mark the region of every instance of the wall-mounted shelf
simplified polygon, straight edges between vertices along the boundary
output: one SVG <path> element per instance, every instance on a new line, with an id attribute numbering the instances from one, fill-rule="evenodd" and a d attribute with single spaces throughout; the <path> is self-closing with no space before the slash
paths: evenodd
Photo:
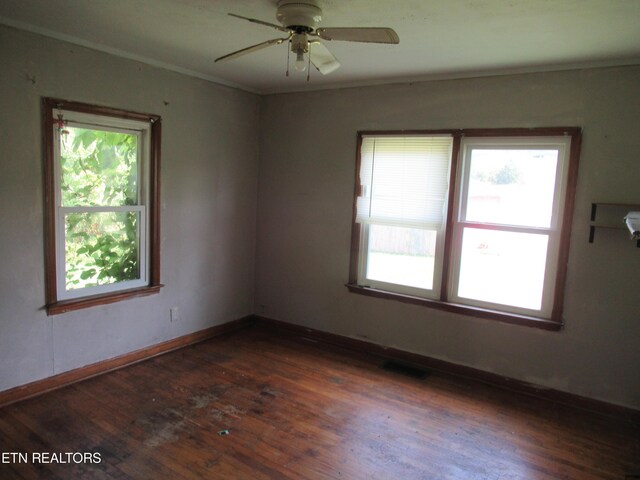
<path id="1" fill-rule="evenodd" d="M 591 221 L 589 235 L 589 244 L 594 242 L 596 228 L 597 229 L 611 229 L 628 231 L 624 223 L 623 218 L 629 211 L 640 210 L 640 205 L 636 204 L 601 203 L 591 203 Z M 617 212 L 616 216 L 620 219 L 619 223 L 600 222 L 596 221 L 598 208 L 610 210 Z M 637 242 L 636 246 L 640 249 L 640 238 Z"/>

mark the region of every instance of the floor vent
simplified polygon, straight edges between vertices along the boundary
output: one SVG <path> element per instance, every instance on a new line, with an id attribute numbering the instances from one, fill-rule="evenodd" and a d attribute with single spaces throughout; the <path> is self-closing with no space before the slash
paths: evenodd
<path id="1" fill-rule="evenodd" d="M 427 377 L 430 373 L 429 371 L 423 368 L 392 360 L 387 360 L 381 364 L 381 368 L 388 371 L 395 373 L 401 374 L 405 376 L 417 379 L 423 379 Z"/>

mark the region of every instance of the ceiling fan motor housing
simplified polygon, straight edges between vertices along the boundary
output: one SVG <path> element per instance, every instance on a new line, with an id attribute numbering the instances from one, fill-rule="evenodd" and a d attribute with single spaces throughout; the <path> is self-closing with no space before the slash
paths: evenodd
<path id="1" fill-rule="evenodd" d="M 279 0 L 276 16 L 277 20 L 284 26 L 300 33 L 304 32 L 307 33 L 314 30 L 322 18 L 322 11 L 314 0 Z"/>

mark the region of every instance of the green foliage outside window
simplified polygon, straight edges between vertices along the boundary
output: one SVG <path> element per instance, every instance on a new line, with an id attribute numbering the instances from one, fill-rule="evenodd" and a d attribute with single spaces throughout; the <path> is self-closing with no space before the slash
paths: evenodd
<path id="1" fill-rule="evenodd" d="M 504 185 L 517 184 L 520 180 L 520 172 L 517 166 L 512 160 L 493 170 L 480 170 L 480 169 L 473 171 L 472 176 L 473 179 L 486 183 L 494 185 Z"/>
<path id="2" fill-rule="evenodd" d="M 128 211 L 96 211 L 94 207 L 124 207 L 138 205 L 138 136 L 134 134 L 72 127 L 66 127 L 60 132 L 61 168 L 61 199 L 63 207 L 79 207 L 85 211 L 66 212 L 65 221 L 66 289 L 73 289 L 110 284 L 139 278 L 139 239 L 138 235 L 139 213 L 135 208 Z"/>

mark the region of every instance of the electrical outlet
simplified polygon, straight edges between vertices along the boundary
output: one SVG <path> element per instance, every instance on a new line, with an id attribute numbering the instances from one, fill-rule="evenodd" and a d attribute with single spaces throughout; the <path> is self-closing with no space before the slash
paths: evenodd
<path id="1" fill-rule="evenodd" d="M 170 309 L 170 321 L 173 322 L 177 322 L 179 319 L 179 311 L 177 306 L 175 306 Z"/>

